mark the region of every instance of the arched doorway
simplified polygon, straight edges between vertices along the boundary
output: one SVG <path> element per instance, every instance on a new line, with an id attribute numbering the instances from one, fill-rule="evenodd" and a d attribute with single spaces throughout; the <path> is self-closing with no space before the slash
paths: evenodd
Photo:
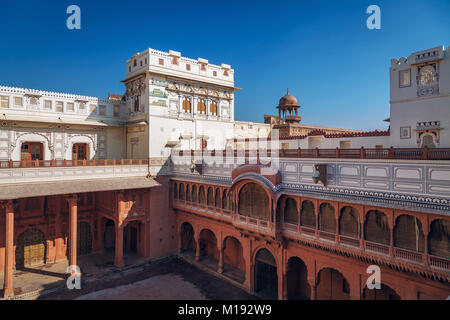
<path id="1" fill-rule="evenodd" d="M 182 224 L 181 231 L 181 252 L 192 253 L 190 254 L 194 255 L 196 246 L 195 244 L 193 227 L 188 223 L 186 222 Z"/>
<path id="2" fill-rule="evenodd" d="M 278 299 L 278 283 L 277 266 L 276 261 L 272 254 L 266 249 L 260 249 L 256 255 L 255 260 L 254 272 L 255 282 L 255 292 L 261 296 L 265 298 L 272 299 Z"/>
<path id="3" fill-rule="evenodd" d="M 44 264 L 46 263 L 46 252 L 47 248 L 44 233 L 40 230 L 36 228 L 28 229 L 19 235 L 16 247 L 15 255 L 16 263 L 16 268 L 18 269 L 35 265 Z"/>
<path id="4" fill-rule="evenodd" d="M 363 299 L 366 300 L 401 300 L 400 296 L 393 289 L 388 286 L 384 284 L 381 284 L 381 289 L 368 289 L 366 286 L 363 291 Z"/>
<path id="5" fill-rule="evenodd" d="M 108 219 L 108 221 L 106 223 L 104 234 L 104 248 L 107 250 L 114 250 L 115 248 L 115 225 L 114 221 Z"/>
<path id="6" fill-rule="evenodd" d="M 223 245 L 223 254 L 224 270 L 223 274 L 229 276 L 235 280 L 242 283 L 245 279 L 245 262 L 243 254 L 243 249 L 241 243 L 235 237 L 229 236 L 225 238 Z"/>
<path id="7" fill-rule="evenodd" d="M 319 208 L 319 230 L 321 230 L 330 233 L 335 233 L 336 231 L 336 221 L 334 212 L 335 210 L 333 206 L 328 203 L 322 203 Z"/>
<path id="8" fill-rule="evenodd" d="M 305 263 L 300 258 L 296 257 L 291 257 L 288 261 L 287 269 L 287 273 L 286 275 L 287 279 L 286 283 L 288 292 L 288 299 L 293 300 L 305 300 L 310 299 L 310 294 L 311 290 L 307 280 L 307 269 Z"/>
<path id="9" fill-rule="evenodd" d="M 88 222 L 78 222 L 77 225 L 77 255 L 82 255 L 91 253 L 92 249 L 92 237 L 90 225 Z"/>
<path id="10" fill-rule="evenodd" d="M 348 281 L 345 278 L 340 272 L 334 269 L 330 268 L 325 268 L 320 271 L 317 278 L 317 289 L 316 287 L 317 300 L 348 300 L 349 298 L 350 290 Z"/>
<path id="11" fill-rule="evenodd" d="M 199 237 L 200 257 L 208 257 L 215 260 L 218 260 L 219 254 L 217 247 L 217 240 L 214 234 L 211 230 L 205 229 L 203 229 L 200 233 Z"/>

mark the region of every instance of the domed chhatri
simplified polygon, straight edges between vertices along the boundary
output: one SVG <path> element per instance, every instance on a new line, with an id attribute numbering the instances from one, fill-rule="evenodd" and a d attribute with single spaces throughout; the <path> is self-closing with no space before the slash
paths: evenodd
<path id="1" fill-rule="evenodd" d="M 290 107 L 301 107 L 298 105 L 298 101 L 296 97 L 289 94 L 289 90 L 287 90 L 287 93 L 279 100 L 279 104 L 277 107 L 277 108 Z"/>
<path id="2" fill-rule="evenodd" d="M 289 89 L 287 89 L 287 93 L 279 100 L 279 105 L 277 106 L 279 114 L 279 118 L 288 123 L 298 123 L 301 121 L 301 117 L 298 114 L 298 109 L 301 107 L 298 105 L 298 101 L 296 97 L 289 94 Z"/>

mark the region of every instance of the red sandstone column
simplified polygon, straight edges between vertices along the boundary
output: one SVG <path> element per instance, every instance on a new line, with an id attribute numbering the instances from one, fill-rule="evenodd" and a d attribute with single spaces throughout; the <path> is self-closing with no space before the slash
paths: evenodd
<path id="1" fill-rule="evenodd" d="M 114 261 L 115 267 L 122 267 L 124 266 L 123 257 L 123 224 L 117 221 L 115 224 L 115 232 L 116 230 L 115 239 L 115 259 Z"/>
<path id="2" fill-rule="evenodd" d="M 223 259 L 224 261 L 223 256 L 223 250 L 224 250 L 223 248 L 219 248 L 219 256 L 218 269 L 218 273 L 223 273 L 223 263 L 224 265 Z"/>
<path id="3" fill-rule="evenodd" d="M 196 246 L 195 261 L 197 261 L 197 263 L 200 259 L 200 236 L 197 236 L 196 242 Z"/>
<path id="4" fill-rule="evenodd" d="M 6 235 L 5 244 L 5 253 L 4 286 L 4 290 L 3 294 L 5 298 L 14 296 L 13 283 L 13 256 L 14 222 L 14 205 L 12 200 L 9 200 L 2 203 L 5 210 L 6 221 L 5 226 L 5 237 Z"/>
<path id="5" fill-rule="evenodd" d="M 69 266 L 77 266 L 77 195 L 72 195 L 67 197 L 66 197 L 69 207 Z M 77 273 L 75 269 L 72 269 L 71 274 Z"/>

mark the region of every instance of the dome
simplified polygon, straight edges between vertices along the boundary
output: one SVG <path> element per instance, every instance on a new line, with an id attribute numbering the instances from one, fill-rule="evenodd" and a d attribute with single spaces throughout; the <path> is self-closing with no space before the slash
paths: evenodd
<path id="1" fill-rule="evenodd" d="M 279 103 L 278 108 L 289 107 L 299 107 L 298 102 L 296 97 L 289 94 L 289 92 L 287 92 L 279 101 Z"/>

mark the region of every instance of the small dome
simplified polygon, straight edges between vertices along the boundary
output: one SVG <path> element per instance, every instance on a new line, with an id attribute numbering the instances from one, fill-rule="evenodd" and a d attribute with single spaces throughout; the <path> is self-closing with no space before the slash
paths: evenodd
<path id="1" fill-rule="evenodd" d="M 279 102 L 278 108 L 289 107 L 299 107 L 298 102 L 296 97 L 289 94 L 289 92 L 287 92 L 287 94 L 280 99 Z"/>

